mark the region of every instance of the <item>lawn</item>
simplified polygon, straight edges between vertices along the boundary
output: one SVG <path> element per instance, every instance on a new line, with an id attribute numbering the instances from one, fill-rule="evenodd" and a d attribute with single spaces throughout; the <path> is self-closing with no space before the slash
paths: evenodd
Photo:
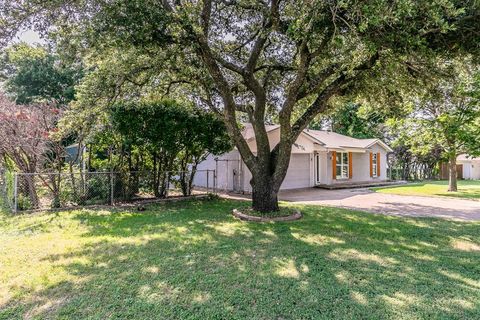
<path id="1" fill-rule="evenodd" d="M 147 211 L 139 212 L 134 209 L 100 210 L 83 210 L 15 216 L 0 215 L 0 319 L 45 318 L 56 319 L 343 319 L 480 319 L 480 223 L 451 221 L 426 218 L 401 218 L 330 208 L 311 206 L 300 207 L 305 216 L 302 220 L 285 223 L 244 223 L 231 218 L 230 210 L 240 204 L 230 200 L 210 200 L 147 206 Z"/>
<path id="2" fill-rule="evenodd" d="M 393 194 L 406 195 L 433 196 L 445 196 L 458 198 L 475 199 L 480 199 L 480 180 L 458 180 L 458 192 L 447 192 L 448 186 L 448 181 L 441 180 L 443 181 L 431 181 L 419 183 L 414 183 L 405 185 L 389 187 L 385 187 L 371 188 L 377 192 Z"/>

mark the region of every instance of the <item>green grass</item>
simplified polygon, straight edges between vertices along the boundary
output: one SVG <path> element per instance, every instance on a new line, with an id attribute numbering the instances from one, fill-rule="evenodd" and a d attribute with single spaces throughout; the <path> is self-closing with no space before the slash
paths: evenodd
<path id="1" fill-rule="evenodd" d="M 122 210 L 85 210 L 15 216 L 0 216 L 0 319 L 38 318 L 43 319 L 324 319 L 480 319 L 480 223 L 431 219 L 392 217 L 317 206 L 301 206 L 304 219 L 286 223 L 246 223 L 233 219 L 229 212 L 240 203 L 226 200 L 211 200 L 148 206 L 146 211 Z"/>
<path id="2" fill-rule="evenodd" d="M 371 188 L 377 192 L 393 194 L 406 195 L 433 196 L 443 196 L 470 199 L 480 199 L 480 180 L 458 180 L 458 192 L 448 192 L 448 181 L 441 180 L 443 181 L 432 181 L 389 187 L 383 187 Z"/>

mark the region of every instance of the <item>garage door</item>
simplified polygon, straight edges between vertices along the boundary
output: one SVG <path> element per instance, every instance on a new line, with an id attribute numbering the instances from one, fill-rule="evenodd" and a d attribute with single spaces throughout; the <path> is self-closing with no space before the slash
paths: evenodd
<path id="1" fill-rule="evenodd" d="M 287 189 L 302 188 L 309 187 L 310 183 L 310 154 L 292 154 L 289 167 L 284 181 L 280 189 Z"/>

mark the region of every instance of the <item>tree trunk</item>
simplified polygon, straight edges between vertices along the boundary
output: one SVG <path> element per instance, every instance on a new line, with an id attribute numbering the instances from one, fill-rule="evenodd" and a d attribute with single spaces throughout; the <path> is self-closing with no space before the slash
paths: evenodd
<path id="1" fill-rule="evenodd" d="M 39 200 L 35 183 L 34 178 L 36 177 L 33 175 L 25 175 L 24 178 L 26 182 L 29 197 L 31 204 L 31 209 L 35 209 L 39 208 Z"/>
<path id="2" fill-rule="evenodd" d="M 457 176 L 456 159 L 456 155 L 451 155 L 449 161 L 449 179 L 448 192 L 456 192 L 457 190 Z"/>
<path id="3" fill-rule="evenodd" d="M 261 212 L 271 212 L 279 210 L 278 201 L 278 190 L 275 190 L 271 178 L 267 176 L 268 177 L 256 177 L 252 178 L 251 182 L 252 188 L 252 206 L 254 210 Z"/>

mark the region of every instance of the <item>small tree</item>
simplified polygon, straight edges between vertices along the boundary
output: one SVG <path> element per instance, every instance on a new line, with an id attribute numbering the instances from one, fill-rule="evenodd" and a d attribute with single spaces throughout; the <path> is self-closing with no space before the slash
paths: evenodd
<path id="1" fill-rule="evenodd" d="M 178 155 L 180 174 L 180 183 L 183 195 L 187 196 L 191 194 L 193 180 L 196 173 L 198 164 L 206 158 L 208 154 L 220 154 L 230 150 L 232 146 L 223 123 L 216 115 L 211 112 L 207 112 L 203 110 L 194 108 L 190 108 L 185 111 L 189 113 L 187 120 L 179 124 L 178 132 L 182 132 L 179 143 L 183 144 L 183 149 Z"/>
<path id="2" fill-rule="evenodd" d="M 116 104 L 111 111 L 112 122 L 115 130 L 119 133 L 123 146 L 127 150 L 143 150 L 149 155 L 153 176 L 153 189 L 156 196 L 161 197 L 165 196 L 171 173 L 180 169 L 180 184 L 184 195 L 190 195 L 193 179 L 198 163 L 204 159 L 208 152 L 219 153 L 224 152 L 230 148 L 229 139 L 222 122 L 212 114 L 171 100 L 162 101 L 134 102 Z"/>
<path id="3" fill-rule="evenodd" d="M 17 105 L 2 94 L 0 98 L 0 154 L 4 159 L 10 159 L 21 172 L 28 173 L 36 173 L 38 169 L 50 162 L 51 162 L 51 154 L 56 152 L 57 143 L 52 139 L 52 135 L 56 130 L 55 125 L 61 115 L 61 110 L 52 104 L 39 104 Z M 38 206 L 38 196 L 33 177 L 29 175 L 26 179 L 25 191 L 28 193 L 31 203 L 34 208 Z M 58 184 L 54 182 L 51 186 L 55 195 Z"/>

